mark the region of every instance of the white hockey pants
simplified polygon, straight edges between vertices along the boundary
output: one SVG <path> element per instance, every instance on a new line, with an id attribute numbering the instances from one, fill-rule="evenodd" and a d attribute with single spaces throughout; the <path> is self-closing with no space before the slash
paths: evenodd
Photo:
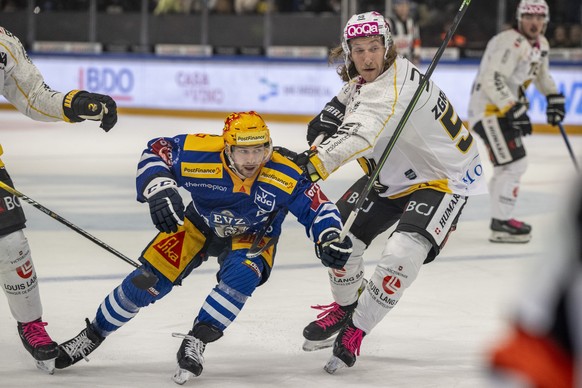
<path id="1" fill-rule="evenodd" d="M 12 314 L 16 321 L 26 323 L 42 317 L 42 308 L 36 272 L 33 263 L 28 242 L 22 230 L 19 230 L 10 234 L 0 237 L 0 280 Z"/>

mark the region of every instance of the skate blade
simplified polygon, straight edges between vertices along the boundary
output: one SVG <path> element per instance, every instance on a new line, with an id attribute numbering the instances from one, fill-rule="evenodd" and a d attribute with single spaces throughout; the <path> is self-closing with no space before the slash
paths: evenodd
<path id="1" fill-rule="evenodd" d="M 325 366 L 324 365 L 324 370 L 328 373 L 330 374 L 334 374 L 337 370 L 341 369 L 347 366 L 342 360 L 335 356 L 332 356 Z"/>
<path id="2" fill-rule="evenodd" d="M 490 236 L 489 241 L 495 243 L 528 243 L 531 239 L 531 234 L 517 235 L 513 235 L 503 232 L 492 232 Z"/>
<path id="3" fill-rule="evenodd" d="M 36 360 L 35 359 L 37 368 L 51 375 L 53 375 L 55 370 L 55 363 L 56 357 L 55 359 L 45 360 L 39 361 L 41 360 Z"/>
<path id="4" fill-rule="evenodd" d="M 178 366 L 176 371 L 172 377 L 172 380 L 176 383 L 180 385 L 182 385 L 187 382 L 190 378 L 195 376 L 194 374 L 189 371 L 185 369 L 183 369 Z"/>
<path id="5" fill-rule="evenodd" d="M 319 341 L 306 340 L 304 341 L 302 349 L 305 351 L 310 352 L 332 347 L 335 341 L 337 335 L 327 339 Z"/>

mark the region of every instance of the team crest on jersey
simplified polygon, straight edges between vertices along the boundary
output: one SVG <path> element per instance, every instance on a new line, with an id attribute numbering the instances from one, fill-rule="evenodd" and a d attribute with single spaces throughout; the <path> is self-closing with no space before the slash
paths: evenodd
<path id="1" fill-rule="evenodd" d="M 268 191 L 259 186 L 255 194 L 254 203 L 258 206 L 260 210 L 258 215 L 272 212 L 274 209 L 276 196 Z"/>
<path id="2" fill-rule="evenodd" d="M 159 156 L 168 166 L 172 166 L 172 145 L 166 139 L 160 138 L 153 143 L 150 147 L 153 153 Z"/>
<path id="3" fill-rule="evenodd" d="M 223 210 L 219 212 L 216 211 L 212 211 L 209 217 L 209 225 L 214 229 L 216 234 L 220 237 L 228 237 L 242 234 L 249 229 L 250 223 L 245 217 L 234 215 L 230 210 Z"/>

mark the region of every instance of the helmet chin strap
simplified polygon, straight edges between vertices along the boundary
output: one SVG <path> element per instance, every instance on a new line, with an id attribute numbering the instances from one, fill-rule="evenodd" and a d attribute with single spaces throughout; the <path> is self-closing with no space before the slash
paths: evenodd
<path id="1" fill-rule="evenodd" d="M 238 171 L 236 167 L 233 159 L 231 156 L 231 146 L 227 145 L 225 148 L 225 154 L 228 165 L 228 166 L 237 176 L 243 180 L 247 178 L 246 177 Z"/>

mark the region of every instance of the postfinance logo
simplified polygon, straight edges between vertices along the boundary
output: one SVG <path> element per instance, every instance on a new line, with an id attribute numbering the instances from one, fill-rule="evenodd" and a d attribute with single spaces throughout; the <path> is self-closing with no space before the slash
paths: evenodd
<path id="1" fill-rule="evenodd" d="M 245 131 L 245 132 L 236 134 L 236 144 L 240 146 L 247 144 L 251 145 L 264 143 L 268 141 L 267 136 L 265 131 L 258 132 L 254 132 Z"/>
<path id="2" fill-rule="evenodd" d="M 186 177 L 195 178 L 223 178 L 223 165 L 220 163 L 187 163 L 183 162 L 185 163 L 181 163 L 181 170 L 182 176 Z"/>
<path id="3" fill-rule="evenodd" d="M 268 183 L 276 187 L 289 194 L 293 191 L 296 185 L 297 181 L 294 179 L 276 170 L 267 168 L 263 168 L 260 175 L 259 174 L 258 180 L 263 182 Z"/>

